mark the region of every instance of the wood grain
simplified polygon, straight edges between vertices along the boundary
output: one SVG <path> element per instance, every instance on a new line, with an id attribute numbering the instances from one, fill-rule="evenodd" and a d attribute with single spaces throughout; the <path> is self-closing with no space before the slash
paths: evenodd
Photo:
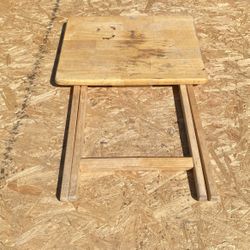
<path id="1" fill-rule="evenodd" d="M 205 182 L 201 163 L 200 155 L 195 132 L 191 110 L 186 85 L 180 85 L 180 93 L 182 105 L 183 113 L 185 121 L 187 132 L 190 148 L 194 163 L 194 169 L 193 167 L 197 197 L 198 200 L 207 200 L 207 195 Z"/>
<path id="2" fill-rule="evenodd" d="M 82 158 L 80 164 L 81 171 L 85 172 L 88 171 L 106 171 L 110 170 L 115 171 L 141 171 L 154 170 L 177 171 L 184 171 L 193 168 L 193 162 L 192 157 L 171 157 L 173 158 L 167 157 L 113 157 L 111 158 Z"/>
<path id="3" fill-rule="evenodd" d="M 73 93 L 70 121 L 69 128 L 67 144 L 64 166 L 61 191 L 60 200 L 65 201 L 72 201 L 77 198 L 78 176 L 79 166 L 81 155 L 83 135 L 83 131 L 85 119 L 85 114 L 87 94 L 87 87 L 85 86 L 79 87 L 81 86 L 74 86 Z"/>
<path id="4" fill-rule="evenodd" d="M 212 173 L 209 156 L 203 129 L 199 114 L 194 92 L 193 87 L 194 86 L 191 85 L 187 86 L 187 90 L 189 97 L 190 105 L 192 113 L 195 131 L 196 133 L 196 138 L 198 143 L 203 170 L 203 172 L 206 184 L 208 199 L 213 201 L 218 200 L 219 197 Z"/>
<path id="5" fill-rule="evenodd" d="M 156 85 L 179 84 L 200 84 L 205 83 L 207 79 L 200 53 L 199 43 L 196 36 L 192 18 L 187 16 L 175 16 L 171 17 L 157 16 L 134 16 L 130 17 L 120 16 L 110 16 L 108 17 L 75 17 L 68 20 L 66 31 L 56 77 L 56 82 L 61 85 L 78 85 L 101 86 L 106 85 L 119 86 Z"/>
<path id="6" fill-rule="evenodd" d="M 71 106 L 70 115 L 69 127 L 68 131 L 67 140 L 66 150 L 64 164 L 62 180 L 60 198 L 61 201 L 67 201 L 68 199 L 69 191 L 71 183 L 71 179 L 72 161 L 74 153 L 75 138 L 75 134 L 77 121 L 78 111 L 80 99 L 80 86 L 74 86 L 73 89 Z"/>
<path id="7" fill-rule="evenodd" d="M 75 138 L 74 153 L 72 161 L 71 178 L 69 190 L 69 195 L 68 200 L 72 201 L 77 199 L 78 179 L 78 175 L 81 156 L 82 147 L 83 141 L 83 131 L 85 123 L 86 108 L 87 94 L 87 86 L 81 86 L 80 95 L 80 99 L 78 112 L 76 128 L 75 133 Z"/>

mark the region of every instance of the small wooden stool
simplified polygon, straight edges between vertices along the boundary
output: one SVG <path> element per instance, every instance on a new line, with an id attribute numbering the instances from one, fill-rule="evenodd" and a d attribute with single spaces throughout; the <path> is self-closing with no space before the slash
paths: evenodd
<path id="1" fill-rule="evenodd" d="M 79 167 L 86 169 L 101 170 L 159 170 L 176 171 L 193 169 L 198 200 L 215 199 L 217 195 L 209 166 L 209 160 L 192 84 L 205 84 L 207 79 L 199 48 L 198 40 L 196 36 L 192 18 L 185 16 L 174 16 L 170 17 L 160 16 L 112 16 L 107 17 L 78 17 L 70 18 L 67 25 L 56 76 L 57 85 L 73 86 L 73 94 L 64 166 L 60 196 L 60 200 L 67 201 L 75 200 L 77 196 L 78 176 Z M 83 131 L 86 111 L 87 87 L 92 86 L 111 86 L 115 87 L 122 86 L 153 86 L 167 85 L 179 85 L 182 105 L 192 157 L 149 157 L 83 158 L 81 152 L 83 141 Z"/>

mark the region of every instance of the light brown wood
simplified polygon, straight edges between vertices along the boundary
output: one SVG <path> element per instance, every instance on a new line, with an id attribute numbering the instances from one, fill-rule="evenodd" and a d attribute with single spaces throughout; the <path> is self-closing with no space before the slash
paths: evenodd
<path id="1" fill-rule="evenodd" d="M 80 164 L 81 171 L 85 172 L 88 171 L 109 171 L 109 170 L 113 171 L 117 170 L 122 171 L 141 171 L 154 170 L 177 171 L 185 171 L 193 168 L 193 162 L 192 157 L 175 157 L 171 158 L 167 157 L 113 157 L 111 158 L 82 158 Z"/>
<path id="2" fill-rule="evenodd" d="M 71 111 L 69 130 L 68 137 L 63 174 L 61 191 L 60 200 L 65 201 L 72 201 L 77 198 L 78 176 L 81 155 L 81 151 L 83 142 L 83 130 L 85 122 L 86 105 L 87 93 L 87 86 L 75 86 L 73 91 L 73 95 Z"/>
<path id="3" fill-rule="evenodd" d="M 207 78 L 201 57 L 198 40 L 196 36 L 192 17 L 184 16 L 174 16 L 170 17 L 160 16 L 120 16 L 98 17 L 76 17 L 68 19 L 63 45 L 56 76 L 56 82 L 61 85 L 77 85 L 102 86 L 106 85 L 121 86 L 154 85 L 181 84 L 201 84 L 206 82 Z"/>
<path id="4" fill-rule="evenodd" d="M 74 153 L 75 141 L 75 134 L 77 121 L 78 111 L 80 99 L 80 86 L 74 86 L 73 89 L 71 106 L 70 117 L 69 126 L 68 130 L 67 141 L 65 157 L 63 171 L 62 181 L 61 185 L 60 200 L 65 201 L 69 200 L 68 199 L 69 191 L 71 183 L 71 179 L 72 163 Z"/>
<path id="5" fill-rule="evenodd" d="M 130 86 L 145 85 L 192 84 L 205 83 L 207 79 L 200 53 L 198 41 L 196 36 L 192 18 L 185 16 L 164 17 L 142 16 L 123 17 L 119 16 L 110 17 L 77 17 L 69 19 L 66 30 L 61 56 L 59 62 L 56 78 L 57 84 L 68 85 L 83 85 L 80 89 L 80 97 L 73 97 L 79 100 L 73 100 L 72 117 L 70 128 L 69 143 L 66 154 L 66 170 L 63 177 L 62 200 L 72 200 L 76 199 L 79 165 L 83 166 L 84 170 L 113 170 L 117 169 L 144 170 L 165 169 L 173 171 L 190 169 L 194 165 L 194 170 L 198 199 L 203 200 L 207 199 L 206 191 L 198 145 L 196 139 L 195 130 L 186 87 L 181 86 L 180 90 L 192 154 L 193 158 L 137 158 L 133 157 L 123 158 L 81 159 L 82 132 L 85 116 L 87 86 Z"/>
<path id="6" fill-rule="evenodd" d="M 83 143 L 83 131 L 85 123 L 86 110 L 87 98 L 87 86 L 81 86 L 79 107 L 78 111 L 77 122 L 77 126 L 75 132 L 75 145 L 73 158 L 72 162 L 71 179 L 69 191 L 69 200 L 72 201 L 77 199 L 78 179 L 79 168 L 81 156 L 81 152 Z"/>
<path id="7" fill-rule="evenodd" d="M 207 195 L 205 182 L 201 162 L 200 155 L 195 132 L 191 110 L 186 85 L 180 85 L 180 93 L 182 105 L 183 113 L 185 121 L 190 148 L 194 163 L 194 169 L 193 167 L 197 197 L 198 200 L 207 200 Z"/>
<path id="8" fill-rule="evenodd" d="M 188 85 L 187 88 L 193 119 L 196 134 L 196 138 L 198 143 L 203 170 L 206 186 L 208 198 L 210 200 L 218 200 L 219 196 L 218 195 L 216 186 L 213 179 L 209 156 L 203 129 L 199 114 L 194 92 L 193 87 L 192 85 Z"/>

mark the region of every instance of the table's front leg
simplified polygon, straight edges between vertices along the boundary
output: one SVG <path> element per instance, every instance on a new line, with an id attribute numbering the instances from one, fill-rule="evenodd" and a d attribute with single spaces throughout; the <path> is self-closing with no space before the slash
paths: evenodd
<path id="1" fill-rule="evenodd" d="M 60 199 L 62 201 L 71 201 L 76 200 L 77 196 L 78 180 L 78 174 L 81 156 L 81 152 L 83 141 L 83 132 L 85 121 L 86 108 L 87 92 L 87 86 L 73 86 L 73 93 L 70 112 L 69 128 L 68 130 L 66 150 L 64 164 L 62 180 L 61 186 Z"/>
<path id="2" fill-rule="evenodd" d="M 196 189 L 197 197 L 198 200 L 207 200 L 207 194 L 202 165 L 200 157 L 199 149 L 196 136 L 194 124 L 191 109 L 186 85 L 180 85 L 180 89 L 179 87 L 181 99 L 183 112 L 185 121 L 188 138 L 191 153 L 193 158 L 194 166 L 193 170 L 194 172 L 194 176 Z"/>
<path id="3" fill-rule="evenodd" d="M 196 137 L 198 143 L 200 154 L 201 161 L 207 190 L 208 199 L 211 200 L 218 200 L 219 197 L 218 194 L 214 180 L 212 175 L 212 171 L 209 158 L 208 149 L 206 143 L 205 137 L 201 121 L 195 96 L 194 92 L 193 87 L 192 85 L 188 85 L 187 88 L 192 114 L 194 126 L 195 127 Z"/>

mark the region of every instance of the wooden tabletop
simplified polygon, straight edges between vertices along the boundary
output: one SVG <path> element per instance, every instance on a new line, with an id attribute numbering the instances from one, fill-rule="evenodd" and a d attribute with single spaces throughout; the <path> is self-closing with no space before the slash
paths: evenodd
<path id="1" fill-rule="evenodd" d="M 208 80 L 201 57 L 199 44 L 196 36 L 192 17 L 184 16 L 109 16 L 107 17 L 73 17 L 68 20 L 63 43 L 56 76 L 56 82 L 60 85 L 116 86 L 162 85 L 181 84 L 203 84 Z"/>

